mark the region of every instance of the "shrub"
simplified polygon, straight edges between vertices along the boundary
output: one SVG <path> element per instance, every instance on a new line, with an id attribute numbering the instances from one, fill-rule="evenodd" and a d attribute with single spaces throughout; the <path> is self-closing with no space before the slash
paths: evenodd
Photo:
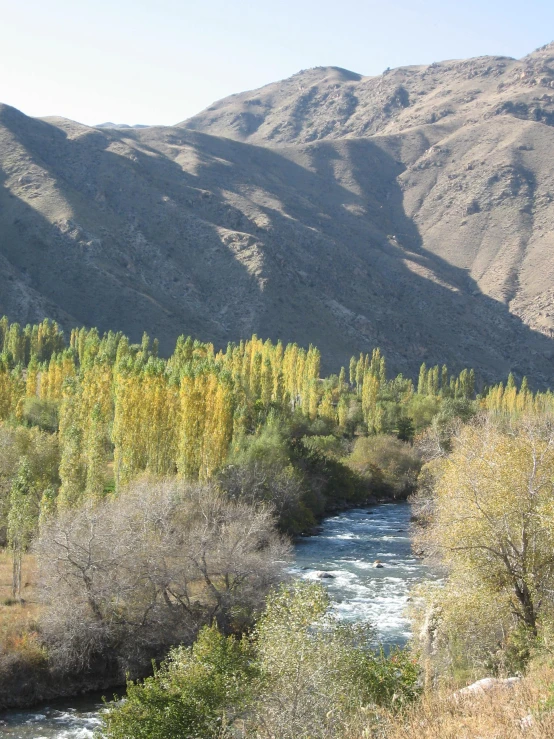
<path id="1" fill-rule="evenodd" d="M 375 480 L 374 484 L 377 492 L 383 492 L 394 497 L 404 497 L 413 491 L 421 465 L 419 455 L 410 445 L 393 436 L 387 435 L 377 435 L 368 437 L 359 437 L 356 441 L 352 452 L 347 461 L 351 468 L 370 480 Z M 378 490 L 381 482 L 382 489 Z"/>
<path id="2" fill-rule="evenodd" d="M 31 397 L 25 399 L 23 403 L 22 418 L 25 422 L 31 426 L 36 426 L 45 431 L 54 432 L 58 431 L 59 415 L 59 402 L 51 400 L 42 400 L 37 397 Z"/>
<path id="3" fill-rule="evenodd" d="M 94 659 L 113 660 L 124 670 L 142 669 L 152 657 L 161 658 L 175 643 L 190 643 L 201 626 L 215 621 L 224 632 L 244 629 L 255 612 L 263 607 L 265 593 L 282 578 L 290 547 L 275 531 L 273 513 L 267 507 L 254 509 L 246 503 L 226 500 L 214 487 L 185 483 L 174 479 L 157 481 L 145 478 L 135 481 L 121 496 L 70 510 L 43 525 L 36 546 L 40 571 L 39 587 L 44 606 L 40 622 L 43 635 L 53 661 L 60 668 L 85 666 Z"/>
<path id="4" fill-rule="evenodd" d="M 350 718 L 365 707 L 379 705 L 406 705 L 418 695 L 419 670 L 413 656 L 402 650 L 395 650 L 390 657 L 373 649 L 373 630 L 368 623 L 348 624 L 337 621 L 330 615 L 328 596 L 321 584 L 296 583 L 284 587 L 269 596 L 267 608 L 256 629 L 255 637 L 262 680 L 256 702 L 253 719 L 258 736 L 270 738 L 277 736 L 281 739 L 297 739 L 318 736 L 342 736 L 342 728 Z"/>
<path id="5" fill-rule="evenodd" d="M 333 435 L 327 435 L 325 436 L 306 436 L 302 438 L 302 442 L 308 450 L 328 456 L 336 459 L 340 459 L 345 456 L 345 442 Z"/>
<path id="6" fill-rule="evenodd" d="M 418 694 L 418 670 L 412 657 L 402 650 L 396 650 L 389 656 L 372 650 L 372 631 L 367 624 L 349 625 L 338 622 L 329 615 L 329 599 L 321 584 L 297 582 L 277 589 L 268 597 L 266 610 L 250 639 L 245 637 L 240 641 L 225 637 L 213 626 L 202 630 L 194 647 L 173 649 L 170 657 L 154 675 L 141 683 L 129 683 L 126 702 L 109 706 L 104 722 L 106 739 L 145 739 L 247 736 L 270 739 L 307 739 L 313 737 L 345 737 L 344 728 L 365 709 L 386 706 L 392 709 L 409 704 Z"/>
<path id="7" fill-rule="evenodd" d="M 257 672 L 252 660 L 251 649 L 248 641 L 223 636 L 215 626 L 203 627 L 194 646 L 173 648 L 168 657 L 154 675 L 140 683 L 128 682 L 125 702 L 110 706 L 103 717 L 103 730 L 110 739 L 205 739 L 220 736 L 227 725 L 231 724 L 249 702 L 251 685 Z"/>

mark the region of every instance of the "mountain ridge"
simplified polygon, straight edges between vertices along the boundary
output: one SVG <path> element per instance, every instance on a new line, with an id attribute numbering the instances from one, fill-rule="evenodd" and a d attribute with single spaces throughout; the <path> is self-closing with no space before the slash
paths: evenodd
<path id="1" fill-rule="evenodd" d="M 454 369 L 474 365 L 485 380 L 506 376 L 510 369 L 542 386 L 550 381 L 554 364 L 554 164 L 554 128 L 547 119 L 554 99 L 554 43 L 519 61 L 498 57 L 442 63 L 369 78 L 337 68 L 300 73 L 302 80 L 317 79 L 316 90 L 298 88 L 299 75 L 269 86 L 272 97 L 248 107 L 266 112 L 253 134 L 228 123 L 236 104 L 261 97 L 258 90 L 222 100 L 183 126 L 133 128 L 89 127 L 60 118 L 32 119 L 8 106 L 0 107 L 0 312 L 23 322 L 52 316 L 68 327 L 73 323 L 125 330 L 136 341 L 143 328 L 158 336 L 166 353 L 179 333 L 191 333 L 220 345 L 253 334 L 319 345 L 330 368 L 337 369 L 352 353 L 382 346 L 393 369 L 414 374 L 420 362 L 446 362 Z M 363 86 L 354 110 L 345 109 L 355 86 Z M 478 84 L 483 90 L 468 103 L 459 97 Z M 492 115 L 508 99 L 514 106 Z M 453 109 L 446 115 L 436 115 L 446 105 Z"/>

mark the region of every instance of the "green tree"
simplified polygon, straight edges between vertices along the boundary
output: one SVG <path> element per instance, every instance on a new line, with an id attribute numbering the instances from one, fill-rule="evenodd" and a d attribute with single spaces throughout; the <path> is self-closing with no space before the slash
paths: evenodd
<path id="1" fill-rule="evenodd" d="M 27 458 L 23 457 L 20 462 L 17 474 L 12 485 L 10 495 L 10 507 L 8 517 L 8 545 L 12 555 L 12 594 L 14 599 L 21 599 L 22 569 L 22 563 L 23 555 L 31 542 L 32 536 L 35 530 L 38 518 L 38 512 L 36 503 L 32 472 Z"/>
<path id="2" fill-rule="evenodd" d="M 356 359 L 353 355 L 350 360 L 349 367 L 349 379 L 350 385 L 354 386 L 356 379 L 356 369 L 357 363 Z"/>
<path id="3" fill-rule="evenodd" d="M 427 368 L 424 362 L 420 367 L 418 383 L 418 389 L 417 391 L 419 395 L 423 395 L 427 393 Z"/>

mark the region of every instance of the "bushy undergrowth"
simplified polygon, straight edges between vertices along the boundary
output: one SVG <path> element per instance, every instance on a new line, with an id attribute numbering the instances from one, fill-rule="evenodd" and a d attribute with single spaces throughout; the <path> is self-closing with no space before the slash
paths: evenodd
<path id="1" fill-rule="evenodd" d="M 265 612 L 251 635 L 238 639 L 223 636 L 216 626 L 205 627 L 192 647 L 175 649 L 154 676 L 140 683 L 130 683 L 124 703 L 113 703 L 104 717 L 104 729 L 107 739 L 190 739 L 228 736 L 291 739 L 345 736 L 344 729 L 360 711 L 386 706 L 399 709 L 411 703 L 418 695 L 418 669 L 411 655 L 399 649 L 388 656 L 374 650 L 371 630 L 364 625 L 347 625 L 335 621 L 328 613 L 329 601 L 324 589 L 318 584 L 296 583 L 284 586 L 269 596 Z"/>
<path id="2" fill-rule="evenodd" d="M 338 505 L 351 505 L 362 504 L 371 497 L 405 498 L 413 489 L 420 466 L 419 454 L 408 444 L 392 436 L 358 437 L 354 442 L 337 435 L 313 433 L 328 430 L 328 425 L 319 420 L 311 424 L 299 418 L 288 421 L 278 417 L 270 418 L 258 435 L 245 436 L 238 440 L 225 465 L 217 477 L 218 484 L 231 499 L 244 501 L 254 505 L 265 503 L 274 506 L 281 529 L 289 534 L 298 534 L 310 530 L 321 516 Z"/>

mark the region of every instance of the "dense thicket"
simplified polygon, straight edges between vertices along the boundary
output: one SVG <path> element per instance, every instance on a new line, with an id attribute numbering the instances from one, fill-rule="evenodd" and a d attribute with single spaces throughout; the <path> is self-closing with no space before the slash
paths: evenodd
<path id="1" fill-rule="evenodd" d="M 127 690 L 127 701 L 111 706 L 103 719 L 107 739 L 190 739 L 215 737 L 301 739 L 352 736 L 350 723 L 366 710 L 365 722 L 380 705 L 402 708 L 416 697 L 419 691 L 417 667 L 406 652 L 396 651 L 388 656 L 375 650 L 367 625 L 349 625 L 338 622 L 329 615 L 329 600 L 321 585 L 297 583 L 273 592 L 254 632 L 240 641 L 226 638 L 214 627 L 204 629 L 193 647 L 174 649 L 159 671 L 142 683 L 129 683 Z"/>

